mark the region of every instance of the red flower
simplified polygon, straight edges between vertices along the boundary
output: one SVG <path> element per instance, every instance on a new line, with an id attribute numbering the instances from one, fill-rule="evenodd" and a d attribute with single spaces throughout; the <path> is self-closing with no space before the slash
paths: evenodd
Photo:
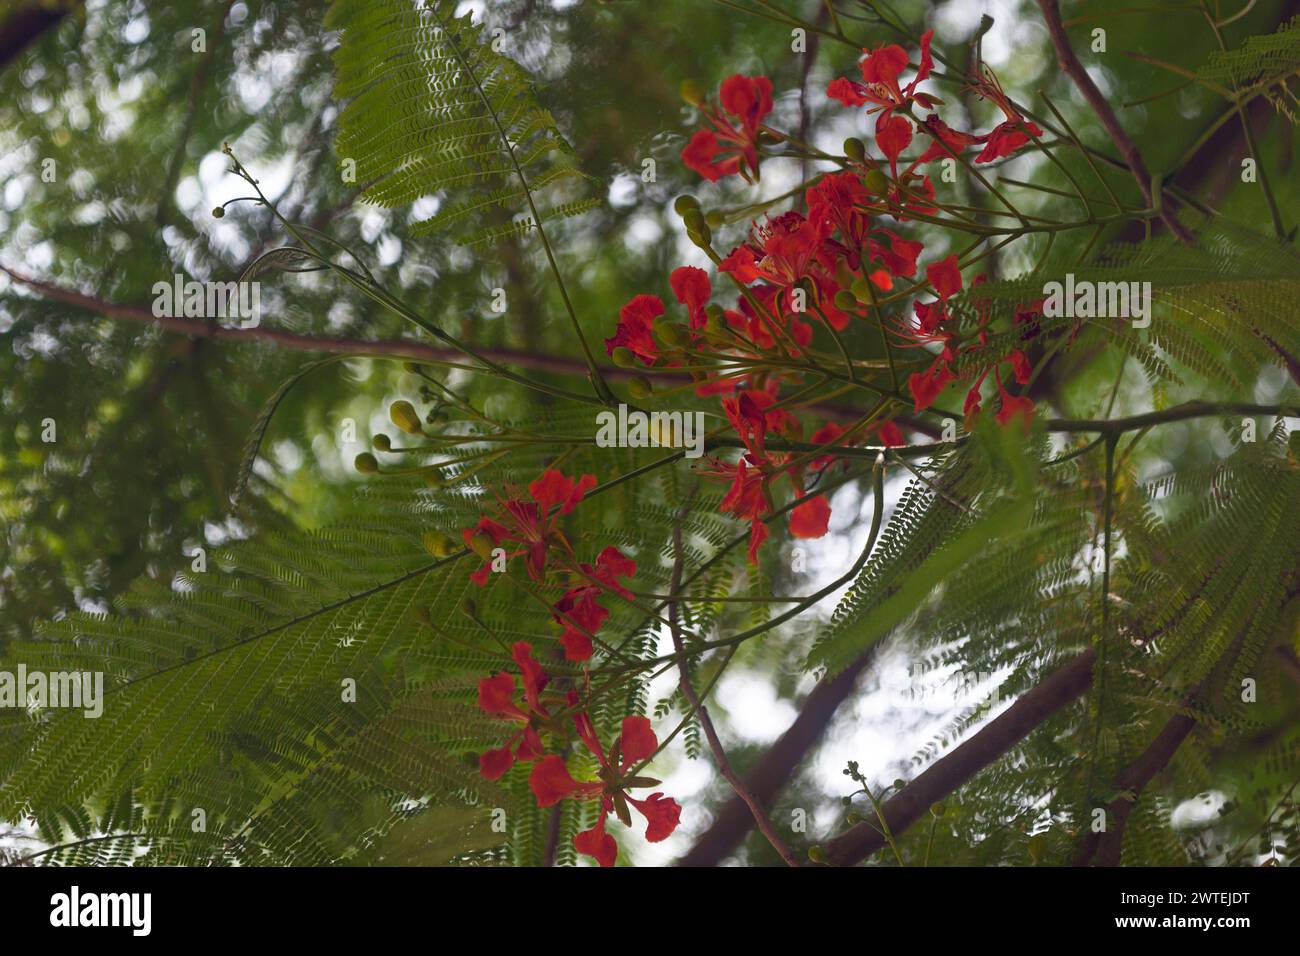
<path id="1" fill-rule="evenodd" d="M 604 549 L 598 557 L 595 566 L 582 564 L 579 569 L 592 583 L 578 586 L 567 591 L 554 607 L 554 618 L 566 626 L 561 638 L 567 661 L 587 661 L 594 652 L 591 635 L 597 633 L 610 612 L 597 601 L 604 590 L 612 590 L 630 599 L 633 595 L 619 584 L 617 578 L 635 576 L 636 563 L 611 546 Z"/>
<path id="2" fill-rule="evenodd" d="M 913 373 L 909 376 L 908 384 L 915 400 L 915 411 L 919 412 L 932 405 L 942 391 L 955 377 L 945 362 L 939 358 L 925 373 Z"/>
<path id="3" fill-rule="evenodd" d="M 569 543 L 557 526 L 559 516 L 569 513 L 598 482 L 593 475 L 584 475 L 576 482 L 554 469 L 549 469 L 529 485 L 530 502 L 517 497 L 499 503 L 498 516 L 501 522 L 483 516 L 474 528 L 461 530 L 465 545 L 485 559 L 484 563 L 471 579 L 480 586 L 486 585 L 492 562 L 486 551 L 508 541 L 524 546 L 507 555 L 507 559 L 524 554 L 530 577 L 539 581 L 544 573 L 549 549 L 555 545 L 571 553 Z"/>
<path id="4" fill-rule="evenodd" d="M 897 78 L 908 65 L 909 59 L 905 51 L 897 45 L 881 46 L 874 50 L 863 50 L 868 56 L 858 64 L 864 84 L 842 78 L 834 79 L 827 88 L 827 95 L 847 106 L 859 106 L 869 103 L 874 104 L 869 112 L 879 109 L 890 111 L 906 105 L 913 100 L 928 108 L 940 102 L 926 94 L 916 94 L 916 86 L 929 76 L 934 66 L 930 51 L 933 31 L 928 31 L 920 38 L 920 59 L 915 76 L 907 86 L 900 88 Z"/>
<path id="5" fill-rule="evenodd" d="M 927 266 L 926 272 L 928 280 L 941 300 L 945 300 L 960 291 L 962 287 L 962 281 L 957 258 L 955 254 Z"/>
<path id="6" fill-rule="evenodd" d="M 1032 421 L 1034 413 L 1034 404 L 1032 400 L 1026 397 L 1018 397 L 1010 395 L 1004 388 L 1000 378 L 1000 373 L 995 373 L 998 388 L 1001 398 L 1001 408 L 996 417 L 997 423 L 1001 426 L 1005 426 L 1014 419 L 1020 419 L 1026 430 Z"/>
<path id="7" fill-rule="evenodd" d="M 934 140 L 908 170 L 937 159 L 960 156 L 967 148 L 982 141 L 981 137 L 951 128 L 936 115 L 932 114 L 923 121 L 922 126 Z"/>
<path id="8" fill-rule="evenodd" d="M 652 365 L 658 357 L 657 345 L 652 334 L 652 320 L 664 313 L 664 304 L 658 296 L 638 294 L 620 309 L 620 319 L 614 336 L 604 340 L 608 355 L 612 355 L 617 347 L 626 347 L 645 364 Z"/>
<path id="9" fill-rule="evenodd" d="M 798 538 L 819 538 L 827 533 L 831 509 L 824 495 L 819 495 L 792 509 L 789 521 L 789 528 L 792 536 Z"/>
<path id="10" fill-rule="evenodd" d="M 724 80 L 719 91 L 720 109 L 704 104 L 699 107 L 714 129 L 696 131 L 680 156 L 684 164 L 709 181 L 714 182 L 725 176 L 739 173 L 747 178 L 750 170 L 756 180 L 759 174 L 757 140 L 763 119 L 772 109 L 772 84 L 767 77 L 749 77 L 737 74 Z"/>
<path id="11" fill-rule="evenodd" d="M 542 669 L 531 657 L 531 645 L 525 642 L 517 642 L 512 649 L 514 659 L 520 670 L 524 689 L 523 707 L 515 703 L 515 679 L 504 671 L 479 682 L 478 703 L 479 709 L 490 716 L 523 725 L 522 729 L 501 748 L 484 752 L 480 757 L 480 773 L 488 780 L 497 780 L 508 771 L 515 761 L 532 761 L 542 754 L 543 746 L 538 730 L 539 725 L 551 721 L 551 715 L 541 701 L 541 694 L 549 679 Z"/>
<path id="12" fill-rule="evenodd" d="M 670 275 L 669 281 L 675 297 L 682 304 L 686 306 L 689 312 L 689 327 L 697 330 L 704 327 L 706 319 L 705 309 L 712 292 L 711 283 L 707 273 L 702 269 L 690 266 L 676 268 Z"/>
<path id="13" fill-rule="evenodd" d="M 627 826 L 632 826 L 628 805 L 636 808 L 647 820 L 646 841 L 658 842 L 670 836 L 679 823 L 681 809 L 677 802 L 657 791 L 641 801 L 627 796 L 626 789 L 657 785 L 657 780 L 628 776 L 633 765 L 650 757 L 658 748 L 658 742 L 648 719 L 643 716 L 624 717 L 620 734 L 608 757 L 601 745 L 590 717 L 580 710 L 573 718 L 579 737 L 601 764 L 600 782 L 574 782 L 561 756 L 551 755 L 537 762 L 530 776 L 530 784 L 539 807 L 551 806 L 566 797 L 587 798 L 599 797 L 602 806 L 595 827 L 574 837 L 574 846 L 581 853 L 595 857 L 602 867 L 614 866 L 618 848 L 605 829 L 606 816 L 613 810 Z"/>
<path id="14" fill-rule="evenodd" d="M 985 67 L 982 77 L 972 88 L 975 93 L 995 103 L 1007 119 L 988 134 L 978 138 L 985 143 L 985 147 L 975 159 L 975 163 L 986 163 L 1011 154 L 1030 141 L 1030 133 L 1034 137 L 1042 137 L 1043 131 L 1033 123 L 1027 121 L 1011 104 L 991 70 Z"/>
<path id="15" fill-rule="evenodd" d="M 1025 354 L 1017 349 L 1009 353 L 1007 357 L 1012 365 L 1015 378 L 1018 384 L 1024 385 L 1028 383 L 1032 374 L 1032 366 Z"/>
<path id="16" fill-rule="evenodd" d="M 762 518 L 771 510 L 764 486 L 764 473 L 758 468 L 750 467 L 745 456 L 735 465 L 719 464 L 717 470 L 707 473 L 712 477 L 732 477 L 732 485 L 719 505 L 719 510 L 751 523 L 751 533 L 748 553 L 749 563 L 757 563 L 757 551 L 770 533 Z"/>
<path id="17" fill-rule="evenodd" d="M 882 444 L 886 447 L 900 447 L 905 445 L 905 439 L 902 431 L 896 423 L 892 421 L 888 421 L 881 424 L 878 430 L 878 434 Z"/>
<path id="18" fill-rule="evenodd" d="M 748 242 L 738 247 L 718 265 L 719 271 L 731 273 L 744 285 L 763 279 L 785 289 L 793 285 L 807 274 L 821 242 L 829 233 L 829 228 L 811 220 L 794 211 L 789 211 L 774 218 L 770 217 L 762 224 L 755 222 L 752 226 Z"/>

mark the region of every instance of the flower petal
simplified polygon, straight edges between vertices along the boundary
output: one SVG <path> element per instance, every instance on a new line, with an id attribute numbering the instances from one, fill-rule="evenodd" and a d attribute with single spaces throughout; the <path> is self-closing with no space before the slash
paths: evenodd
<path id="1" fill-rule="evenodd" d="M 661 842 L 674 832 L 680 821 L 681 807 L 673 798 L 665 798 L 662 793 L 655 792 L 645 800 L 636 800 L 629 797 L 628 802 L 647 818 L 648 825 L 645 837 L 648 842 Z"/>
<path id="2" fill-rule="evenodd" d="M 529 777 L 529 784 L 540 809 L 556 804 L 579 788 L 579 784 L 573 780 L 562 757 L 553 754 L 542 758 L 534 766 Z"/>
<path id="3" fill-rule="evenodd" d="M 789 531 L 794 538 L 819 538 L 827 533 L 831 509 L 824 495 L 819 495 L 792 509 L 789 520 Z"/>
<path id="4" fill-rule="evenodd" d="M 619 749 L 622 756 L 623 768 L 650 757 L 658 748 L 658 742 L 649 719 L 640 715 L 625 717 L 622 724 Z"/>
<path id="5" fill-rule="evenodd" d="M 614 867 L 617 857 L 617 845 L 614 839 L 606 833 L 605 826 L 606 814 L 603 810 L 597 823 L 592 829 L 576 834 L 573 839 L 573 845 L 579 853 L 594 857 L 601 867 Z"/>

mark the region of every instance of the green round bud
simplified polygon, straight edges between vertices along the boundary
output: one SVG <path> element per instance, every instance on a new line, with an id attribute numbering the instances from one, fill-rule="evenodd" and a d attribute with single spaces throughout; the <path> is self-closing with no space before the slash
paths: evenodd
<path id="1" fill-rule="evenodd" d="M 623 346 L 619 346 L 614 349 L 611 354 L 611 358 L 614 364 L 619 367 L 628 368 L 634 367 L 636 363 L 636 357 L 631 350 Z"/>
<path id="2" fill-rule="evenodd" d="M 836 308 L 842 311 L 851 311 L 857 308 L 859 303 L 853 293 L 847 290 L 840 290 L 835 294 L 833 302 Z"/>
<path id="3" fill-rule="evenodd" d="M 818 845 L 814 845 L 808 848 L 808 857 L 812 862 L 819 863 L 826 863 L 828 858 L 824 848 Z"/>
<path id="4" fill-rule="evenodd" d="M 409 434 L 422 434 L 423 432 L 421 420 L 415 408 L 409 401 L 399 400 L 390 406 L 390 419 L 396 427 Z"/>
<path id="5" fill-rule="evenodd" d="M 904 788 L 907 782 L 900 778 L 896 778 L 893 782 L 892 786 L 896 790 L 900 790 Z"/>
<path id="6" fill-rule="evenodd" d="M 678 215 L 683 217 L 692 209 L 696 210 L 700 209 L 698 200 L 693 196 L 689 194 L 683 194 L 674 201 L 673 208 Z"/>
<path id="7" fill-rule="evenodd" d="M 711 246 L 712 232 L 705 224 L 700 230 L 688 230 L 688 239 L 699 248 L 708 250 Z"/>
<path id="8" fill-rule="evenodd" d="M 652 394 L 653 388 L 652 383 L 643 377 L 632 378 L 628 383 L 629 394 L 634 398 L 639 399 L 644 399 L 648 397 Z"/>
<path id="9" fill-rule="evenodd" d="M 212 209 L 212 216 L 219 219 L 224 217 L 225 213 L 225 209 L 221 206 L 218 206 Z"/>
<path id="10" fill-rule="evenodd" d="M 716 306 L 710 306 L 706 311 L 706 315 L 705 330 L 707 334 L 714 336 L 722 336 L 726 335 L 727 329 L 727 324 L 725 318 L 725 314 L 721 308 Z"/>
<path id="11" fill-rule="evenodd" d="M 850 826 L 856 825 L 858 823 L 863 819 L 856 813 L 851 812 L 845 815 L 845 823 Z"/>
<path id="12" fill-rule="evenodd" d="M 944 804 L 936 802 L 930 806 L 930 811 L 933 816 L 937 818 L 944 816 L 946 809 Z"/>
<path id="13" fill-rule="evenodd" d="M 377 460 L 374 455 L 368 452 L 364 452 L 357 455 L 354 461 L 354 466 L 358 472 L 365 474 L 373 474 L 379 472 L 379 466 Z"/>
<path id="14" fill-rule="evenodd" d="M 851 160 L 855 162 L 860 162 L 864 160 L 866 151 L 865 146 L 862 140 L 856 137 L 848 137 L 843 144 L 843 150 L 846 156 Z"/>
<path id="15" fill-rule="evenodd" d="M 887 193 L 889 189 L 889 181 L 885 175 L 878 170 L 872 169 L 867 172 L 863 178 L 864 184 L 870 193 L 877 195 L 883 195 Z"/>
<path id="16" fill-rule="evenodd" d="M 701 211 L 697 205 L 696 207 L 688 208 L 682 216 L 683 221 L 688 231 L 698 233 L 703 233 L 708 227 Z"/>
<path id="17" fill-rule="evenodd" d="M 433 557 L 441 559 L 446 557 L 452 552 L 451 541 L 447 535 L 435 530 L 425 531 L 422 537 L 422 542 L 425 548 Z"/>
<path id="18" fill-rule="evenodd" d="M 490 535 L 483 531 L 479 531 L 470 539 L 469 546 L 473 552 L 485 561 L 490 560 L 494 546 L 494 542 Z"/>
<path id="19" fill-rule="evenodd" d="M 654 324 L 653 329 L 656 336 L 664 343 L 669 346 L 681 346 L 686 340 L 685 330 L 680 324 L 667 320 L 660 320 Z"/>
<path id="20" fill-rule="evenodd" d="M 722 212 L 718 210 L 711 210 L 705 216 L 705 223 L 712 229 L 716 229 L 722 227 L 725 223 L 725 218 Z"/>
<path id="21" fill-rule="evenodd" d="M 843 796 L 845 797 L 841 797 L 841 805 L 845 807 L 850 807 L 852 804 L 852 798 L 848 796 Z"/>
<path id="22" fill-rule="evenodd" d="M 679 87 L 679 91 L 682 98 L 688 105 L 699 106 L 704 102 L 704 95 L 702 90 L 698 84 L 693 80 L 687 79 L 682 81 Z"/>
<path id="23" fill-rule="evenodd" d="M 852 283 L 850 287 L 852 294 L 858 302 L 871 302 L 874 298 L 874 291 L 871 285 L 870 280 L 864 277 L 857 277 Z"/>
<path id="24" fill-rule="evenodd" d="M 392 446 L 390 437 L 386 434 L 381 433 L 372 436 L 372 446 L 377 450 L 386 452 L 391 451 Z"/>

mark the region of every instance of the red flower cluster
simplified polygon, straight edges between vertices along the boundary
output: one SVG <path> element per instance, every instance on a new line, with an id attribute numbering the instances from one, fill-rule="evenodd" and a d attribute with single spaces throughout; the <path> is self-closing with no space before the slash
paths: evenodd
<path id="1" fill-rule="evenodd" d="M 567 661 L 586 661 L 593 653 L 592 637 L 610 613 L 598 600 L 603 592 L 614 592 L 629 599 L 632 595 L 617 580 L 634 576 L 637 564 L 614 547 L 606 547 L 597 557 L 595 565 L 579 562 L 570 542 L 559 527 L 560 519 L 571 511 L 597 482 L 593 475 L 584 475 L 576 481 L 550 468 L 528 486 L 528 499 L 519 494 L 498 502 L 495 517 L 482 516 L 475 526 L 461 531 L 466 545 L 485 561 L 471 578 L 479 587 L 486 585 L 495 561 L 523 556 L 530 577 L 535 581 L 545 580 L 549 566 L 577 581 L 552 608 L 555 620 L 565 627 L 561 638 Z M 513 552 L 502 546 L 509 544 L 516 546 Z"/>
<path id="2" fill-rule="evenodd" d="M 574 846 L 581 853 L 594 857 L 603 866 L 615 865 L 617 845 L 605 828 L 607 816 L 612 810 L 625 825 L 632 826 L 629 807 L 635 807 L 647 820 L 646 840 L 653 843 L 668 838 L 679 823 L 681 806 L 658 791 L 641 800 L 630 797 L 627 790 L 656 786 L 660 781 L 633 773 L 634 765 L 651 758 L 659 747 L 649 720 L 641 715 L 623 718 L 621 734 L 607 753 L 602 747 L 593 723 L 576 691 L 562 697 L 544 695 L 550 678 L 532 656 L 532 646 L 522 641 L 513 646 L 513 656 L 523 682 L 523 700 L 516 702 L 515 678 L 505 671 L 483 679 L 479 685 L 479 707 L 485 714 L 520 725 L 521 729 L 501 748 L 487 751 L 480 756 L 480 773 L 489 780 L 499 779 L 517 762 L 535 762 L 528 781 L 539 808 L 552 806 L 566 798 L 600 800 L 599 820 L 592 829 L 575 835 Z M 574 780 L 561 753 L 546 754 L 542 734 L 568 739 L 564 718 L 569 713 L 578 738 L 599 762 L 598 779 L 589 783 Z"/>
<path id="3" fill-rule="evenodd" d="M 818 324 L 840 333 L 903 280 L 913 280 L 925 246 L 884 225 L 886 215 L 898 223 L 936 212 L 934 185 L 917 167 L 981 144 L 978 164 L 1010 155 L 1041 132 L 1016 111 L 988 71 L 971 88 L 1000 107 L 1006 120 L 986 135 L 951 130 L 935 113 L 915 119 L 912 108 L 932 110 L 943 102 L 917 88 L 932 74 L 931 32 L 921 38 L 918 64 L 908 81 L 909 56 L 899 45 L 868 50 L 859 65 L 862 81 L 838 78 L 827 87 L 830 98 L 876 115 L 875 142 L 889 165 L 889 179 L 860 151 L 843 171 L 824 173 L 805 195 L 807 214 L 792 210 L 753 223 L 748 236 L 717 263 L 741 293 L 733 309 L 710 304 L 713 285 L 707 272 L 690 266 L 674 270 L 668 280 L 674 296 L 687 312 L 684 326 L 667 317 L 662 298 L 638 294 L 622 308 L 614 335 L 604 341 L 609 354 L 624 365 L 691 366 L 698 396 L 720 395 L 722 410 L 745 451 L 734 462 L 711 458 L 703 474 L 729 484 L 720 509 L 751 524 L 749 558 L 755 562 L 775 509 L 774 482 L 788 476 L 795 498 L 804 498 L 810 480 L 835 462 L 835 453 L 800 455 L 768 448 L 768 436 L 801 441 L 805 427 L 779 395 L 785 379 L 778 362 L 799 358 L 812 344 Z M 1008 362 L 1016 383 L 1027 384 L 1032 370 L 1020 349 L 988 355 L 988 303 L 974 303 L 980 318 L 977 334 L 961 342 L 948 304 L 964 287 L 956 255 L 926 265 L 925 278 L 936 300 L 913 302 L 914 323 L 891 320 L 887 328 L 896 346 L 926 349 L 934 357 L 925 370 L 911 373 L 907 379 L 916 412 L 928 410 L 952 381 L 971 378 L 964 409 L 968 428 L 980 411 L 982 383 L 992 370 L 1002 399 L 997 422 L 1032 418 L 1033 401 L 1007 392 L 1000 365 Z M 735 172 L 756 181 L 759 171 L 759 132 L 780 143 L 785 136 L 761 124 L 773 106 L 768 78 L 735 75 L 722 82 L 718 106 L 699 106 L 711 127 L 696 132 L 683 153 L 684 164 L 712 182 Z M 830 446 L 862 442 L 871 431 L 883 445 L 901 445 L 904 437 L 895 422 L 887 421 L 847 430 L 835 423 L 824 423 L 810 436 L 813 443 Z M 793 537 L 819 537 L 827 532 L 831 507 L 820 494 L 790 509 L 789 530 Z M 903 170 L 898 164 L 918 128 L 932 139 L 931 145 Z M 728 371 L 748 361 L 779 365 L 761 373 Z M 735 359 L 712 373 L 699 372 L 700 363 Z M 1017 323 L 1035 314 L 1033 306 L 1017 315 Z"/>

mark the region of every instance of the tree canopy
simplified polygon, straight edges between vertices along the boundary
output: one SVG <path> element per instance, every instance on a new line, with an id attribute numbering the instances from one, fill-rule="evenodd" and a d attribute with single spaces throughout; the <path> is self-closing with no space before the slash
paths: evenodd
<path id="1" fill-rule="evenodd" d="M 0 855 L 19 864 L 460 865 L 1291 865 L 1300 860 L 1300 444 L 1300 179 L 1294 172 L 1300 21 L 1288 3 L 830 0 L 168 2 L 12 0 L 0 13 L 0 395 Z"/>

